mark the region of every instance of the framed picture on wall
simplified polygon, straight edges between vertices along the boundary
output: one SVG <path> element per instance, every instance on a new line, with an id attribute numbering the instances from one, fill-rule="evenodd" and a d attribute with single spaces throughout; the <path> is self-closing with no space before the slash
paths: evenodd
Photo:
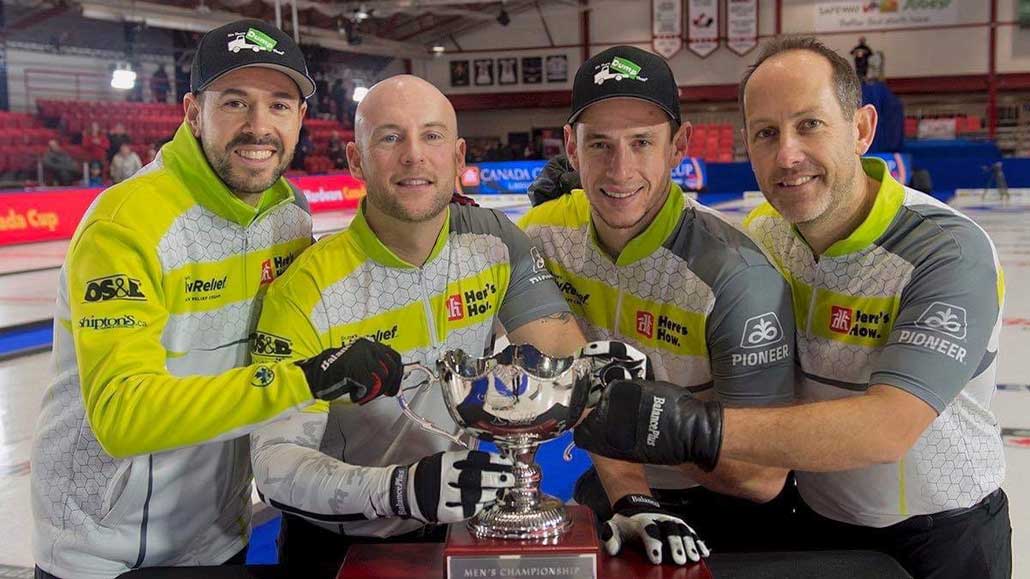
<path id="1" fill-rule="evenodd" d="M 497 61 L 498 72 L 497 70 L 498 84 L 503 85 L 510 85 L 518 83 L 518 58 L 499 58 Z"/>
<path id="2" fill-rule="evenodd" d="M 547 82 L 566 82 L 568 78 L 568 60 L 566 55 L 551 55 L 546 58 L 546 74 Z"/>
<path id="3" fill-rule="evenodd" d="M 450 70 L 451 86 L 459 87 L 460 86 L 469 86 L 469 60 L 456 60 L 450 62 Z"/>
<path id="4" fill-rule="evenodd" d="M 478 86 L 489 86 L 494 84 L 494 63 L 493 59 L 476 59 L 474 62 L 474 84 Z"/>
<path id="5" fill-rule="evenodd" d="M 543 66 L 541 57 L 522 57 L 522 80 L 523 84 L 540 84 L 542 81 L 542 70 Z"/>

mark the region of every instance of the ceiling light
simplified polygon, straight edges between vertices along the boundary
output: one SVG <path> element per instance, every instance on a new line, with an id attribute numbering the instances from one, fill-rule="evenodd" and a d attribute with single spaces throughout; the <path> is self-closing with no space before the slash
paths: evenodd
<path id="1" fill-rule="evenodd" d="M 370 90 L 366 87 L 359 86 L 354 88 L 352 99 L 355 103 L 356 102 L 360 103 Z"/>
<path id="2" fill-rule="evenodd" d="M 431 49 L 434 54 L 441 54 L 445 52 L 446 48 L 442 45 L 434 45 Z"/>
<path id="3" fill-rule="evenodd" d="M 118 64 L 112 74 L 110 87 L 121 90 L 127 90 L 131 89 L 135 86 L 137 75 L 128 64 Z"/>

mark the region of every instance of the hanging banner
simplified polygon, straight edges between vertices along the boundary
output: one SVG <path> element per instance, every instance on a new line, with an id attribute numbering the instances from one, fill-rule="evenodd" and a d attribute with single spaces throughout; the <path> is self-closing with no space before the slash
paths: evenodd
<path id="1" fill-rule="evenodd" d="M 719 45 L 719 33 L 720 29 L 719 16 L 719 0 L 688 0 L 688 49 L 703 58 L 707 56 L 717 49 Z"/>
<path id="2" fill-rule="evenodd" d="M 815 31 L 819 33 L 830 32 L 953 25 L 959 23 L 958 0 L 884 0 L 876 1 L 854 0 L 818 0 L 811 5 L 815 13 Z"/>
<path id="3" fill-rule="evenodd" d="M 654 51 L 667 59 L 671 57 L 682 49 L 682 0 L 652 0 L 652 12 L 653 16 L 652 33 L 652 44 Z"/>
<path id="4" fill-rule="evenodd" d="M 738 55 L 743 56 L 756 47 L 758 43 L 759 16 L 758 9 L 758 0 L 727 0 L 727 45 L 729 49 Z"/>

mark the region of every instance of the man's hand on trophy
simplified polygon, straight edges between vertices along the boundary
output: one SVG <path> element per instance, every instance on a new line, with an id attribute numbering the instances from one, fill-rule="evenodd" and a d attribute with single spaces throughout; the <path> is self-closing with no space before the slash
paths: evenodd
<path id="1" fill-rule="evenodd" d="M 682 565 L 689 561 L 696 562 L 709 555 L 709 550 L 693 529 L 681 518 L 662 508 L 656 500 L 646 495 L 631 494 L 621 498 L 613 506 L 614 516 L 601 527 L 601 538 L 609 555 L 614 556 L 618 554 L 625 542 L 635 540 L 640 542 L 651 562 L 657 565 L 669 560 L 678 565 Z"/>
<path id="2" fill-rule="evenodd" d="M 722 442 L 723 407 L 719 401 L 703 401 L 694 397 L 682 386 L 660 381 L 627 380 L 616 382 L 605 389 L 597 406 L 574 430 L 574 443 L 584 450 L 614 459 L 640 463 L 674 465 L 693 462 L 704 471 L 711 471 L 717 465 Z"/>
<path id="3" fill-rule="evenodd" d="M 382 395 L 396 396 L 401 384 L 404 370 L 400 354 L 385 344 L 361 338 L 352 343 L 326 350 L 316 356 L 295 363 L 302 369 L 314 397 L 321 400 L 334 400 L 346 394 L 353 402 L 364 404 Z"/>
<path id="4" fill-rule="evenodd" d="M 653 380 L 653 369 L 650 361 L 645 354 L 629 344 L 616 341 L 595 341 L 584 345 L 580 352 L 580 357 L 591 358 L 594 364 L 594 369 L 593 373 L 595 378 L 589 397 L 588 408 L 592 408 L 598 401 L 603 390 L 609 385 L 618 380 L 643 379 Z"/>
<path id="5" fill-rule="evenodd" d="M 498 499 L 503 489 L 512 488 L 515 484 L 512 461 L 497 454 L 474 450 L 470 451 L 439 452 L 406 467 L 397 467 L 391 475 L 390 505 L 398 516 L 417 519 L 427 523 L 451 523 L 467 520 Z"/>

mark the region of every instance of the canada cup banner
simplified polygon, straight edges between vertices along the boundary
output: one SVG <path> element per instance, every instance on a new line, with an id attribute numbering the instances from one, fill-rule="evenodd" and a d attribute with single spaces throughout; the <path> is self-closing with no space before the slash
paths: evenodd
<path id="1" fill-rule="evenodd" d="M 729 49 L 738 55 L 744 55 L 756 47 L 758 43 L 758 0 L 727 0 L 727 45 Z"/>

